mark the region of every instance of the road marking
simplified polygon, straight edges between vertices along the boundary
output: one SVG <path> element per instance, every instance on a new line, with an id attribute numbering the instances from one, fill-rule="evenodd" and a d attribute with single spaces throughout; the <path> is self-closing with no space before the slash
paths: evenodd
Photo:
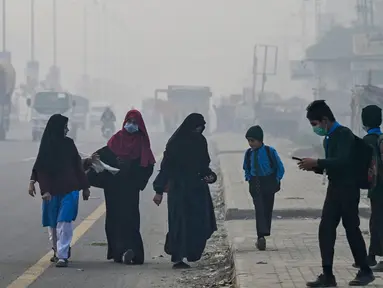
<path id="1" fill-rule="evenodd" d="M 20 161 L 22 162 L 27 162 L 32 161 L 36 159 L 36 157 L 28 157 L 30 158 L 25 158 Z"/>
<path id="2" fill-rule="evenodd" d="M 50 258 L 52 257 L 52 252 L 49 252 L 44 256 L 36 263 L 27 270 L 6 288 L 25 288 L 32 284 L 41 275 L 51 266 Z M 102 204 L 75 228 L 73 237 L 72 242 L 72 246 L 92 227 L 95 222 L 103 216 L 106 211 L 105 202 L 102 203 Z"/>
<path id="3" fill-rule="evenodd" d="M 38 279 L 51 265 L 50 259 L 52 256 L 52 252 L 50 251 L 33 265 L 28 269 L 20 276 L 9 285 L 8 284 L 7 288 L 26 288 Z M 75 244 L 95 223 L 97 221 L 105 214 L 106 210 L 105 201 L 96 208 L 96 209 L 74 229 L 74 232 L 72 241 L 71 246 L 74 246 Z M 163 156 L 162 155 L 155 158 L 158 158 L 157 162 L 160 162 Z"/>

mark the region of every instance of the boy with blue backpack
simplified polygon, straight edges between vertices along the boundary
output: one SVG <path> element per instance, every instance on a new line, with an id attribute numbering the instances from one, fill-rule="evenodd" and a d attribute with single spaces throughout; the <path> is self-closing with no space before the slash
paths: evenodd
<path id="1" fill-rule="evenodd" d="M 380 127 L 382 123 L 382 109 L 375 105 L 369 105 L 362 109 L 362 117 L 363 129 L 368 133 L 363 139 L 366 143 L 373 147 L 376 161 L 375 183 L 368 192 L 368 196 L 370 200 L 371 213 L 369 226 L 370 230 L 370 244 L 368 254 L 368 265 L 373 266 L 372 270 L 378 272 L 383 272 L 383 263 L 381 260 L 378 264 L 375 256 L 383 256 L 383 179 L 381 179 L 382 171 L 382 161 L 381 155 L 383 151 L 383 136 Z"/>
<path id="2" fill-rule="evenodd" d="M 263 139 L 264 137 L 262 128 L 259 125 L 250 127 L 245 136 L 248 141 L 250 148 L 246 151 L 244 159 L 243 167 L 245 174 L 245 179 L 249 184 L 249 191 L 253 199 L 253 203 L 255 208 L 256 226 L 258 239 L 255 246 L 261 251 L 266 250 L 266 242 L 265 237 L 270 235 L 271 229 L 272 215 L 274 204 L 275 193 L 280 190 L 280 184 L 285 172 L 283 164 L 276 150 L 269 146 L 264 145 Z"/>

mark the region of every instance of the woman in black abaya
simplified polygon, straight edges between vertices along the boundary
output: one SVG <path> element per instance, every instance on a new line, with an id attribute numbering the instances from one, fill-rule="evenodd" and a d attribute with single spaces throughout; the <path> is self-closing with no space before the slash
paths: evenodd
<path id="1" fill-rule="evenodd" d="M 120 169 L 120 172 L 114 175 L 107 172 L 103 172 L 94 179 L 88 174 L 91 184 L 104 189 L 106 204 L 106 222 L 105 226 L 108 243 L 107 259 L 113 259 L 115 262 L 127 264 L 135 264 L 139 265 L 144 263 L 144 248 L 142 238 L 140 232 L 140 213 L 139 209 L 140 191 L 144 190 L 153 171 L 155 160 L 150 146 L 150 142 L 143 118 L 140 112 L 136 110 L 132 110 L 127 113 L 124 121 L 122 129 L 115 134 L 108 142 L 107 146 L 102 148 L 96 152 L 103 162 Z"/>
<path id="2" fill-rule="evenodd" d="M 201 257 L 206 245 L 206 242 L 217 229 L 213 204 L 208 185 L 216 181 L 216 174 L 209 168 L 210 160 L 207 142 L 202 133 L 205 128 L 206 122 L 201 114 L 191 113 L 184 121 L 167 143 L 166 148 L 161 166 L 161 170 L 153 184 L 156 194 L 153 201 L 159 206 L 162 201 L 162 196 L 165 190 L 168 190 L 168 233 L 166 237 L 165 252 L 171 256 L 171 261 L 174 263 L 173 268 L 189 268 L 190 266 L 184 262 L 184 257 L 190 262 L 198 261 Z"/>

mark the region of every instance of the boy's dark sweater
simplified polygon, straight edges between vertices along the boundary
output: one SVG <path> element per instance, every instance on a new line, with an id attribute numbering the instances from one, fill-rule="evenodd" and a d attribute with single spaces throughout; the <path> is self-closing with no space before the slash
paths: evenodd
<path id="1" fill-rule="evenodd" d="M 376 186 L 374 189 L 370 189 L 368 192 L 368 196 L 369 198 L 373 198 L 377 196 L 382 197 L 383 197 L 383 181 L 378 177 L 377 181 L 378 181 Z M 368 134 L 362 138 L 368 144 L 375 148 L 377 148 L 377 143 L 379 136 L 380 135 L 374 134 Z"/>
<path id="2" fill-rule="evenodd" d="M 356 185 L 355 169 L 354 167 L 353 156 L 355 152 L 355 136 L 349 128 L 341 126 L 338 126 L 329 136 L 325 138 L 323 144 L 326 154 L 326 159 L 318 159 L 318 168 L 316 172 L 321 173 L 325 170 L 329 180 L 334 185 Z"/>

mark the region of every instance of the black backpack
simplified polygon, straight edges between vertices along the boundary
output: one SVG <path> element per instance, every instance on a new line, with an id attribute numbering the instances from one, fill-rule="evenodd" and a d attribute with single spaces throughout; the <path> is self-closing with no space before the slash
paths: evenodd
<path id="1" fill-rule="evenodd" d="M 377 147 L 373 147 L 365 142 L 364 140 L 356 136 L 355 137 L 355 156 L 354 160 L 355 170 L 355 176 L 357 180 L 358 185 L 360 189 L 368 189 L 370 190 L 375 188 L 377 184 L 377 180 L 379 175 L 379 160 L 380 156 L 377 152 Z"/>

